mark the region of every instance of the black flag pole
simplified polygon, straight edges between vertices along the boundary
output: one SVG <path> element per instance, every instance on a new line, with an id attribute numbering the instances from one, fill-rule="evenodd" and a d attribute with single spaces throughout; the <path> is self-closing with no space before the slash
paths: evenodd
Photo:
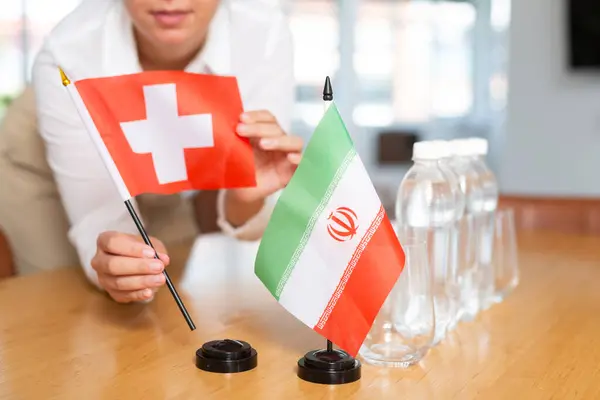
<path id="1" fill-rule="evenodd" d="M 319 349 L 308 352 L 303 357 L 298 360 L 298 369 L 297 374 L 299 378 L 312 383 L 326 384 L 331 385 L 342 384 L 354 382 L 361 378 L 361 362 L 344 351 L 333 348 L 333 343 L 328 339 L 326 350 Z M 333 92 L 330 79 L 327 75 L 325 82 L 323 92 L 323 98 L 326 112 L 333 99 Z"/>
<path id="2" fill-rule="evenodd" d="M 189 327 L 192 331 L 196 329 L 196 327 L 183 302 L 171 280 L 165 268 L 163 271 L 166 283 L 170 291 Z M 154 250 L 156 259 L 159 259 L 158 254 L 151 241 L 147 233 L 130 200 L 126 200 L 125 203 L 127 209 L 146 245 L 150 246 Z"/>
<path id="3" fill-rule="evenodd" d="M 327 76 L 325 82 L 323 92 L 323 100 L 325 103 L 325 109 L 324 111 L 326 112 L 329 105 L 333 100 L 333 92 L 331 82 L 329 76 Z M 332 353 L 333 349 L 333 343 L 329 340 L 327 340 L 327 351 Z"/>

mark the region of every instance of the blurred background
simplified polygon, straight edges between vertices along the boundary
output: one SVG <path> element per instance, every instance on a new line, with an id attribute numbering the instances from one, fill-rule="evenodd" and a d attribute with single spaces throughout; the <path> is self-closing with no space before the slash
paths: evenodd
<path id="1" fill-rule="evenodd" d="M 397 187 L 410 164 L 410 148 L 415 140 L 477 136 L 487 138 L 490 143 L 489 164 L 497 174 L 503 196 L 593 197 L 600 195 L 600 186 L 595 172 L 600 170 L 600 80 L 597 73 L 600 65 L 592 56 L 598 52 L 598 18 L 600 11 L 597 0 L 526 0 L 518 2 L 502 0 L 264 0 L 281 6 L 289 18 L 294 38 L 297 87 L 294 132 L 308 138 L 322 113 L 321 93 L 324 77 L 329 74 L 333 78 L 335 98 L 362 157 L 386 206 L 393 202 Z M 21 90 L 29 79 L 32 62 L 44 37 L 58 21 L 78 4 L 80 0 L 11 0 L 4 2 L 0 15 L 0 93 L 2 107 Z M 573 17 L 574 6 L 589 8 L 578 16 Z M 583 54 L 578 61 L 574 58 L 576 50 Z"/>

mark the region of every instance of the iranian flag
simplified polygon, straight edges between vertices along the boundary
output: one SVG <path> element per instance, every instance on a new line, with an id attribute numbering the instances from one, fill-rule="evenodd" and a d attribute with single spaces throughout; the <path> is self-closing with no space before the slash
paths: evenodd
<path id="1" fill-rule="evenodd" d="M 336 107 L 333 103 L 328 109 L 314 132 L 296 172 L 278 200 L 260 245 L 255 264 L 255 273 L 266 287 L 284 308 L 304 323 L 354 357 L 369 331 L 376 316 L 404 267 L 404 252 Z"/>

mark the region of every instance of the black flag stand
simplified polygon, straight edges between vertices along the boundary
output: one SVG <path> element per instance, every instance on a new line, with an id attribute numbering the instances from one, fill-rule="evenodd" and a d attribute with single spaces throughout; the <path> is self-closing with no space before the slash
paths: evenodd
<path id="1" fill-rule="evenodd" d="M 342 350 L 335 350 L 331 341 L 327 340 L 326 350 L 314 350 L 305 354 L 305 356 L 298 360 L 298 370 L 297 374 L 299 378 L 312 383 L 326 384 L 331 385 L 355 382 L 361 378 L 361 365 L 360 361 L 354 358 Z M 326 77 L 323 93 L 323 101 L 328 102 L 333 101 L 333 93 L 330 78 Z"/>

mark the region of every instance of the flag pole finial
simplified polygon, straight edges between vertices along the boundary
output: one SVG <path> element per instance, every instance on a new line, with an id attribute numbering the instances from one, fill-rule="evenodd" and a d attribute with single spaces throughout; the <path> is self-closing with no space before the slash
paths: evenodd
<path id="1" fill-rule="evenodd" d="M 330 78 L 328 75 L 325 80 L 325 82 L 323 92 L 323 101 L 333 101 L 333 92 L 331 83 Z"/>
<path id="2" fill-rule="evenodd" d="M 61 79 L 63 86 L 68 86 L 71 82 L 63 70 L 60 67 L 58 68 L 60 73 Z"/>

